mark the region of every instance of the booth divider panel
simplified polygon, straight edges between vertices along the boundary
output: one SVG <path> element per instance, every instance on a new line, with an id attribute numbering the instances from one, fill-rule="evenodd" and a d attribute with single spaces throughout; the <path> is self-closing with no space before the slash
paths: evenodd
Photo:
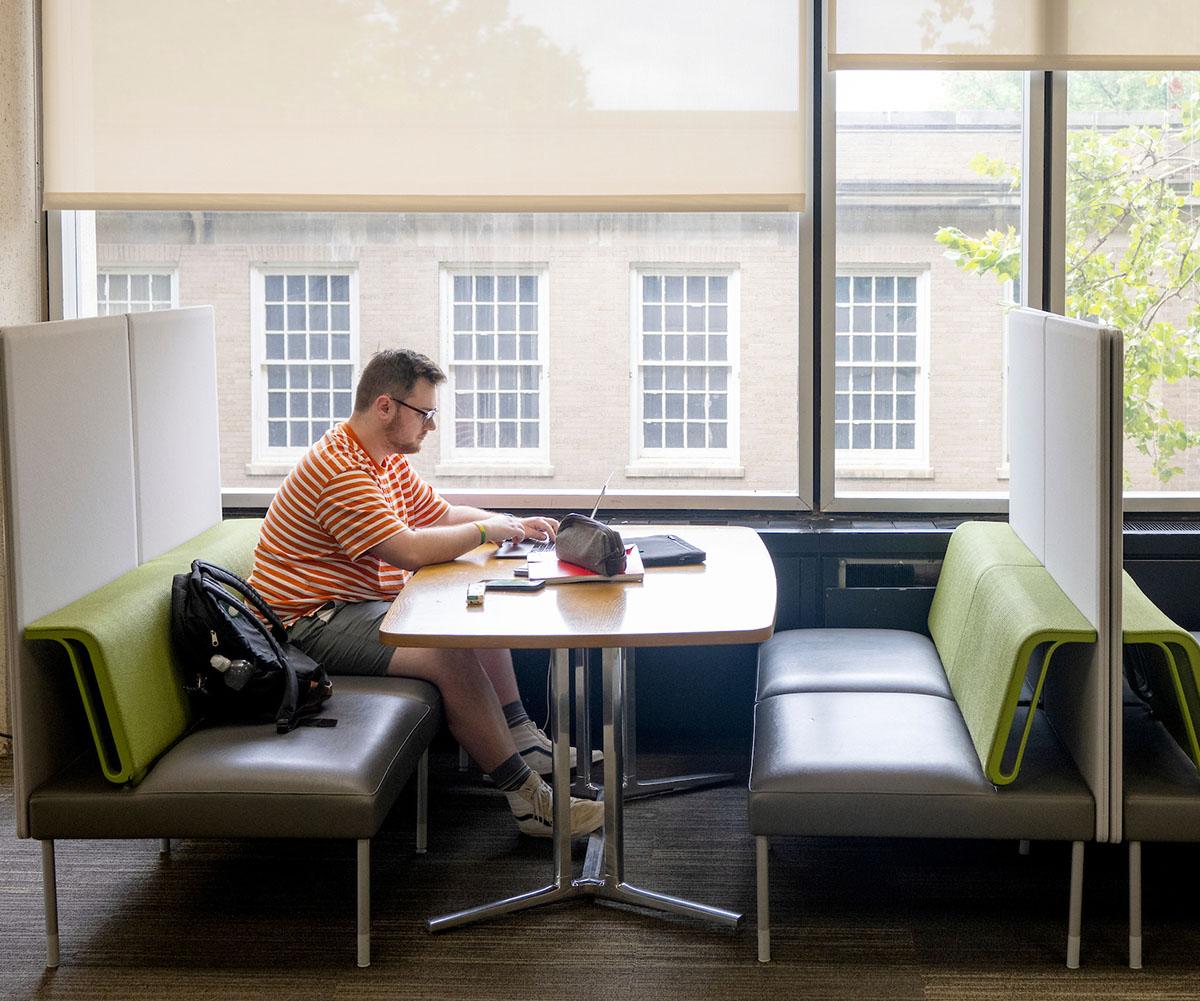
<path id="1" fill-rule="evenodd" d="M 216 358 L 212 307 L 205 306 L 130 314 L 129 322 L 140 563 L 154 558 L 221 521 Z"/>
<path id="2" fill-rule="evenodd" d="M 138 561 L 128 329 L 125 315 L 7 328 L 0 332 L 0 355 L 3 365 L 8 547 L 8 653 L 12 691 L 14 738 L 14 781 L 18 835 L 28 836 L 28 794 L 81 751 L 78 744 L 64 740 L 60 722 L 72 707 L 57 705 L 60 700 L 79 697 L 69 666 L 34 651 L 21 634 L 28 623 L 75 600 L 134 568 Z"/>

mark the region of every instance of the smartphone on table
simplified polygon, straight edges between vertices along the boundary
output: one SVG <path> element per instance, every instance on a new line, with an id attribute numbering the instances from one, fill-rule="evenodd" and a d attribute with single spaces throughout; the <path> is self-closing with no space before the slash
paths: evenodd
<path id="1" fill-rule="evenodd" d="M 546 580 L 530 580 L 526 578 L 508 578 L 487 581 L 487 590 L 496 591 L 536 591 L 545 586 Z"/>

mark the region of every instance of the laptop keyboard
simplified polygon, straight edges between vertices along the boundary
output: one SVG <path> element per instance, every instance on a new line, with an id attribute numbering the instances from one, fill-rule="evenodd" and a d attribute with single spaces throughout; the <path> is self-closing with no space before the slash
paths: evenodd
<path id="1" fill-rule="evenodd" d="M 536 553 L 549 552 L 555 550 L 555 543 L 550 540 L 540 540 L 531 542 L 530 553 Z"/>

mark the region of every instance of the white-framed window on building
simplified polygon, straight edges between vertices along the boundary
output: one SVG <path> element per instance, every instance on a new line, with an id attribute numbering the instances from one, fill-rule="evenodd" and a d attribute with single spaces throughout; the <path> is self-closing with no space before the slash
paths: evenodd
<path id="1" fill-rule="evenodd" d="M 834 440 L 839 462 L 848 466 L 863 465 L 896 466 L 923 465 L 927 457 L 927 404 L 925 391 L 928 344 L 927 276 L 917 272 L 881 267 L 836 275 Z"/>
<path id="2" fill-rule="evenodd" d="M 301 268 L 265 265 L 255 269 L 252 282 L 253 380 L 253 455 L 256 462 L 293 462 L 334 424 L 351 416 L 358 351 L 357 273 L 352 270 L 328 268 Z"/>
<path id="3" fill-rule="evenodd" d="M 165 269 L 148 268 L 127 270 L 105 269 L 97 271 L 97 316 L 104 316 L 174 308 L 177 304 L 177 292 L 176 271 Z"/>
<path id="4" fill-rule="evenodd" d="M 442 267 L 442 303 L 444 356 L 448 361 L 448 406 L 442 412 L 443 452 L 451 463 L 485 465 L 499 461 L 545 462 L 548 458 L 548 339 L 546 269 L 542 265 L 515 266 L 465 265 Z"/>
<path id="5" fill-rule="evenodd" d="M 738 398 L 737 343 L 738 319 L 738 271 L 732 268 L 673 268 L 654 267 L 634 270 L 632 291 L 635 365 L 633 461 L 696 465 L 736 463 Z"/>

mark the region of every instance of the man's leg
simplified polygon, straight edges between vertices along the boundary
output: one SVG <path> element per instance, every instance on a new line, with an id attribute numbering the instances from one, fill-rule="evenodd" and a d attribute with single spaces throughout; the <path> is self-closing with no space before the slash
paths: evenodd
<path id="1" fill-rule="evenodd" d="M 501 705 L 506 707 L 515 702 L 520 702 L 521 698 L 514 671 L 511 652 L 506 649 L 481 649 L 473 651 L 496 693 Z"/>
<path id="2" fill-rule="evenodd" d="M 519 754 L 491 679 L 474 651 L 453 649 L 418 649 L 396 648 L 388 663 L 388 675 L 416 678 L 432 683 L 439 689 L 448 726 L 454 736 L 505 793 L 520 830 L 531 835 L 549 837 L 553 827 L 553 798 L 551 789 Z M 570 812 L 572 833 L 577 836 L 589 833 L 603 824 L 603 803 L 571 798 Z"/>
<path id="3" fill-rule="evenodd" d="M 423 680 L 439 688 L 447 724 L 457 740 L 492 777 L 498 788 L 505 793 L 520 830 L 536 836 L 550 837 L 553 821 L 553 792 L 518 752 L 495 687 L 475 651 L 454 649 L 390 649 L 378 643 L 378 626 L 389 604 L 382 601 L 340 604 L 298 621 L 289 632 L 290 640 L 325 666 L 331 674 L 393 675 Z M 603 804 L 572 799 L 570 812 L 573 835 L 587 834 L 603 823 Z M 501 683 L 511 672 L 511 659 L 505 651 L 503 657 L 493 657 Z"/>
<path id="4" fill-rule="evenodd" d="M 506 649 L 480 649 L 474 651 L 484 672 L 495 690 L 516 748 L 526 762 L 541 775 L 548 776 L 552 773 L 552 742 L 529 716 L 522 701 L 514 672 L 511 652 Z M 577 751 L 573 746 L 570 750 L 571 767 L 575 769 L 577 762 Z M 593 763 L 603 760 L 602 752 L 595 749 L 590 757 Z M 477 758 L 479 765 L 487 770 Z"/>
<path id="5" fill-rule="evenodd" d="M 474 651 L 465 649 L 435 649 L 395 648 L 388 665 L 388 675 L 416 678 L 427 681 L 439 689 L 448 726 L 452 734 L 484 771 L 491 772 L 517 752 L 501 707 L 500 698 L 489 675 Z M 490 653 L 502 653 L 508 656 L 508 651 L 486 651 Z M 512 671 L 510 656 L 507 668 Z"/>

